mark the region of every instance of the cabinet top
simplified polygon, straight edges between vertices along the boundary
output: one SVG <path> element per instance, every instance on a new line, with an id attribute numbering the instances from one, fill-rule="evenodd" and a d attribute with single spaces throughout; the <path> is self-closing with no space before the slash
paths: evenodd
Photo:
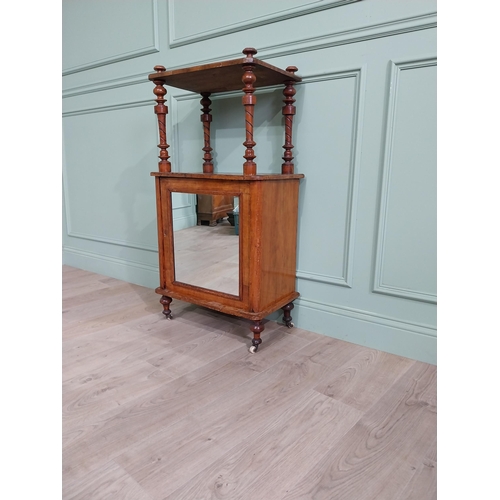
<path id="1" fill-rule="evenodd" d="M 243 51 L 246 57 L 167 71 L 163 66 L 155 66 L 156 73 L 148 75 L 149 80 L 153 81 L 158 80 L 167 85 L 178 88 L 198 93 L 217 93 L 242 89 L 243 65 L 251 65 L 256 79 L 253 84 L 254 88 L 265 87 L 282 84 L 288 81 L 301 82 L 301 78 L 293 73 L 298 69 L 290 66 L 283 70 L 253 57 L 257 50 L 250 48 Z"/>

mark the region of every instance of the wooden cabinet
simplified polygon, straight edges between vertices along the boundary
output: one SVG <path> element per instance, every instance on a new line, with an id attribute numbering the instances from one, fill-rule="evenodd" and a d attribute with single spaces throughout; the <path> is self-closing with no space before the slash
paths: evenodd
<path id="1" fill-rule="evenodd" d="M 228 212 L 232 211 L 234 207 L 234 199 L 232 196 L 218 195 L 209 195 L 197 194 L 197 206 L 196 210 L 197 214 L 197 224 L 200 225 L 205 223 L 210 226 L 215 226 L 219 220 L 228 216 Z"/>
<path id="2" fill-rule="evenodd" d="M 157 206 L 160 272 L 160 286 L 156 289 L 166 317 L 172 320 L 171 303 L 174 298 L 251 320 L 253 336 L 250 352 L 256 352 L 262 341 L 260 336 L 264 328 L 263 319 L 272 312 L 282 308 L 284 323 L 289 327 L 293 326 L 291 315 L 294 300 L 299 296 L 295 289 L 296 255 L 299 185 L 304 174 L 294 174 L 292 134 L 293 117 L 295 113 L 295 84 L 302 79 L 295 74 L 298 68 L 290 66 L 283 70 L 255 58 L 256 49 L 248 48 L 243 50 L 243 58 L 169 71 L 162 66 L 155 66 L 155 72 L 148 77 L 155 85 L 156 104 L 155 109 L 159 126 L 159 171 L 151 174 L 155 177 Z M 202 173 L 171 173 L 166 130 L 165 84 L 201 94 L 202 111 L 201 118 L 204 134 Z M 243 170 L 241 174 L 229 174 L 215 173 L 211 154 L 210 127 L 212 116 L 210 112 L 210 96 L 214 93 L 243 89 L 242 104 Z M 283 84 L 284 151 L 280 174 L 258 174 L 254 150 L 256 144 L 253 138 L 253 113 L 257 100 L 254 94 L 256 88 Z M 239 213 L 239 236 L 231 232 L 231 227 L 223 228 L 224 249 L 234 246 L 236 254 L 233 260 L 221 255 L 219 262 L 217 248 L 211 246 L 216 239 L 215 233 L 200 233 L 214 228 L 195 227 L 188 238 L 181 239 L 189 230 L 173 232 L 172 197 L 176 193 L 195 194 L 211 206 L 224 206 L 223 200 L 238 199 Z M 190 282 L 181 276 L 200 276 Z M 233 278 L 235 288 L 224 288 Z M 220 212 L 212 210 L 212 217 L 217 219 Z M 185 272 L 190 265 L 190 274 Z M 198 242 L 194 237 L 203 238 Z"/>

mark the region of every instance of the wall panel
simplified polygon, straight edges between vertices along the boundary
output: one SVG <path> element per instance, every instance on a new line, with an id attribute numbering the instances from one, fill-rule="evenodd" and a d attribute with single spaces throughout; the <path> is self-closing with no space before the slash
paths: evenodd
<path id="1" fill-rule="evenodd" d="M 436 59 L 392 64 L 384 162 L 383 167 L 383 180 L 379 218 L 379 233 L 375 268 L 374 291 L 411 299 L 436 302 L 436 263 L 437 229 L 436 225 L 437 193 L 436 162 L 437 158 L 436 101 Z"/>
<path id="2" fill-rule="evenodd" d="M 359 126 L 361 69 L 316 77 L 305 77 L 301 87 L 300 122 L 315 123 L 315 134 L 298 135 L 295 141 L 302 171 L 306 176 L 304 193 L 300 200 L 300 239 L 298 243 L 298 264 L 297 277 L 342 286 L 351 286 L 353 240 L 355 227 L 356 189 Z M 322 176 L 313 175 L 320 169 Z"/>
<path id="3" fill-rule="evenodd" d="M 159 51 L 158 28 L 158 9 L 157 0 L 120 0 L 119 4 L 113 1 L 88 0 L 84 2 L 76 0 L 63 0 L 63 76 L 105 65 L 141 56 Z"/>
<path id="4" fill-rule="evenodd" d="M 228 2 L 224 0 L 211 0 L 209 4 L 205 1 L 195 0 L 188 1 L 182 0 L 172 0 L 169 4 L 169 41 L 171 47 L 197 42 L 265 24 L 272 23 L 342 5 L 355 2 L 360 0 L 276 0 L 255 5 L 249 4 L 244 5 L 240 2 Z"/>

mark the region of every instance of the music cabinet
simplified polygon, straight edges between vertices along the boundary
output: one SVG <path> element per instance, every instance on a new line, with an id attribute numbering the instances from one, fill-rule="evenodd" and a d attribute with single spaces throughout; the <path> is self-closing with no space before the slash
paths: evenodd
<path id="1" fill-rule="evenodd" d="M 156 104 L 154 108 L 158 120 L 159 134 L 159 171 L 150 173 L 155 177 L 157 212 L 160 286 L 156 289 L 166 318 L 172 319 L 171 306 L 172 299 L 177 299 L 250 320 L 253 339 L 249 351 L 255 353 L 262 341 L 260 336 L 264 328 L 262 320 L 271 313 L 279 309 L 284 311 L 283 321 L 289 327 L 293 326 L 291 315 L 293 300 L 300 296 L 295 287 L 299 184 L 304 175 L 294 173 L 292 134 L 293 117 L 296 111 L 294 104 L 295 84 L 301 80 L 294 65 L 282 70 L 254 57 L 257 52 L 254 48 L 245 48 L 243 58 L 168 71 L 164 66 L 155 66 L 155 72 L 148 77 L 155 85 Z M 173 232 L 172 196 L 176 193 L 186 193 L 195 195 L 239 198 L 239 230 L 237 250 L 237 265 L 235 272 L 235 288 L 232 293 L 176 278 L 177 253 L 175 248 L 178 232 Z M 201 118 L 204 138 L 202 171 L 189 173 L 171 172 L 166 131 L 166 116 L 168 112 L 165 85 L 195 92 L 201 95 Z M 211 94 L 242 89 L 242 129 L 245 135 L 242 174 L 215 173 L 210 144 Z M 283 85 L 284 151 L 280 174 L 258 174 L 255 159 L 253 132 L 254 107 L 257 99 L 254 93 L 256 88 Z M 205 259 L 204 251 L 213 251 L 200 246 L 197 261 Z M 209 226 L 197 230 L 215 230 Z"/>

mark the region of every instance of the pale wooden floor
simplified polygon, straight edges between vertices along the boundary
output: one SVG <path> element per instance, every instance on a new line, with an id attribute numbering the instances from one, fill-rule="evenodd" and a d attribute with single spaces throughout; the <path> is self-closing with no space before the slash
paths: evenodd
<path id="1" fill-rule="evenodd" d="M 175 264 L 175 276 L 177 281 L 234 295 L 239 295 L 239 236 L 235 234 L 235 228 L 225 220 L 214 227 L 199 225 L 174 232 Z"/>
<path id="2" fill-rule="evenodd" d="M 240 499 L 254 500 L 307 499 L 349 500 L 424 500 L 436 498 L 436 367 L 294 328 L 290 330 L 274 322 L 267 322 L 260 351 L 253 355 L 247 352 L 251 336 L 247 322 L 177 301 L 172 301 L 173 321 L 164 320 L 155 291 L 65 266 L 63 276 L 63 499 L 163 500 Z"/>

